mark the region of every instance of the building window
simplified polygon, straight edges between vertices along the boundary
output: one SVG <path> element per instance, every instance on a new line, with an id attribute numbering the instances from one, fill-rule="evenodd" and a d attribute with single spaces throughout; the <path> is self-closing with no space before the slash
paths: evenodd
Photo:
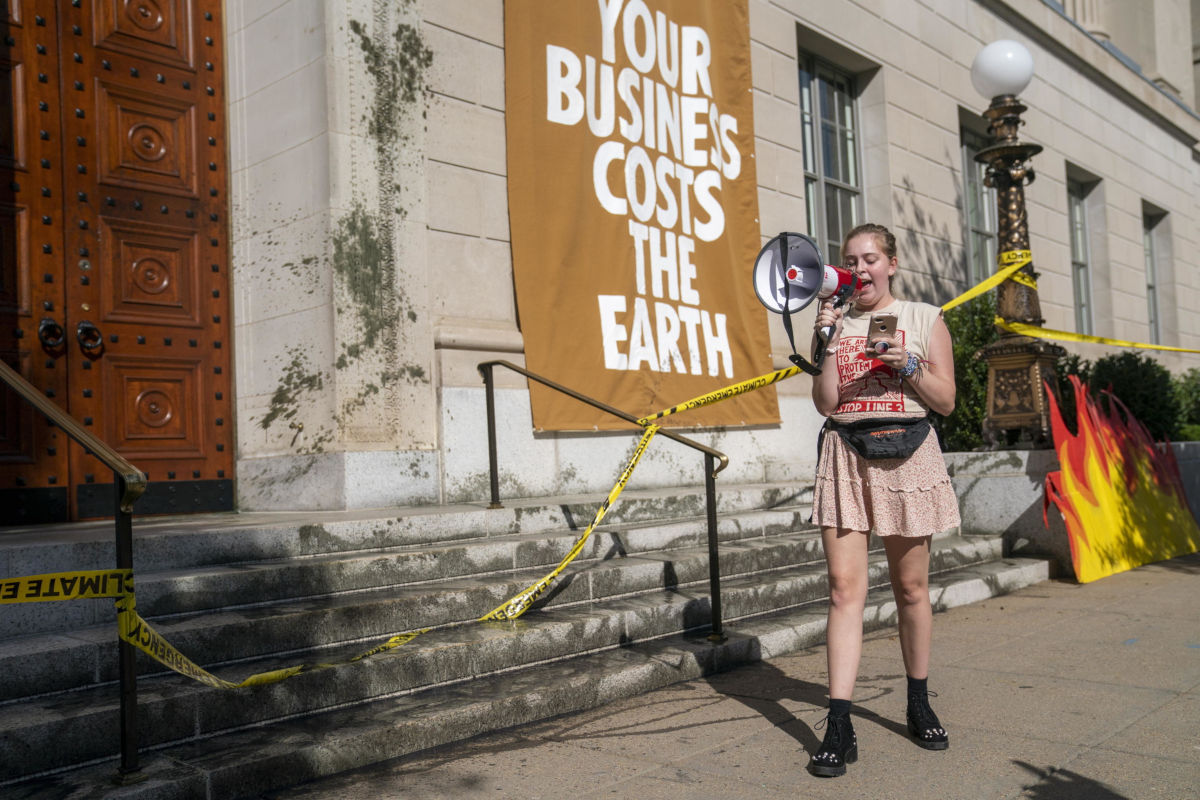
<path id="1" fill-rule="evenodd" d="M 986 165 L 974 161 L 976 154 L 990 143 L 987 138 L 964 127 L 960 132 L 966 202 L 966 225 L 965 236 L 968 284 L 975 285 L 993 273 L 996 267 L 997 226 L 996 191 L 984 185 Z"/>
<path id="2" fill-rule="evenodd" d="M 1085 200 L 1089 189 L 1081 182 L 1068 179 L 1068 211 L 1070 230 L 1070 242 L 1075 310 L 1076 332 L 1088 335 L 1093 334 L 1090 266 L 1090 259 L 1088 242 L 1089 238 Z"/>
<path id="3" fill-rule="evenodd" d="M 806 208 L 809 234 L 816 240 L 828 263 L 840 265 L 842 237 L 860 221 L 862 182 L 860 168 L 858 121 L 853 77 L 822 60 L 801 54 L 799 64 Z"/>
<path id="4" fill-rule="evenodd" d="M 1156 230 L 1165 215 L 1154 215 L 1143 210 L 1143 239 L 1148 315 L 1150 342 L 1156 344 L 1162 343 L 1162 327 L 1159 303 L 1159 282 L 1157 265 L 1159 256 L 1155 241 L 1158 237 Z"/>

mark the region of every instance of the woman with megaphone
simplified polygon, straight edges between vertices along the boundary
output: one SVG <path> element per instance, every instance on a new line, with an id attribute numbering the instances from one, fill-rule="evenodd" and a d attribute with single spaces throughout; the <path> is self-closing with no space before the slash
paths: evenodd
<path id="1" fill-rule="evenodd" d="M 813 500 L 813 522 L 820 527 L 828 571 L 830 598 L 827 632 L 829 703 L 823 743 L 808 765 L 813 775 L 840 776 L 859 754 L 850 714 L 862 646 L 863 615 L 868 589 L 868 538 L 872 530 L 883 542 L 897 608 L 900 644 L 907 677 L 907 727 L 917 745 L 930 750 L 947 749 L 949 737 L 929 704 L 927 684 L 932 622 L 928 580 L 931 536 L 960 524 L 957 499 L 927 413 L 950 414 L 956 401 L 951 337 L 937 306 L 896 299 L 890 285 L 898 267 L 895 238 L 884 226 L 865 223 L 848 232 L 842 248 L 844 267 L 857 275 L 861 285 L 851 305 L 841 309 L 829 300 L 823 300 L 815 318 L 814 353 L 823 347 L 827 360 L 821 373 L 813 378 L 812 395 L 817 411 L 828 418 L 818 441 L 818 461 Z"/>

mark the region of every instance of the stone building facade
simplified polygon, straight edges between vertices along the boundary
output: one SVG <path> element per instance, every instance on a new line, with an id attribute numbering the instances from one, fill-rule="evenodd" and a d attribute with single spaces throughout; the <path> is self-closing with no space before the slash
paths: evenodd
<path id="1" fill-rule="evenodd" d="M 250 509 L 333 509 L 485 501 L 488 477 L 484 393 L 476 364 L 494 358 L 521 363 L 524 345 L 514 294 L 506 193 L 504 5 L 500 0 L 235 0 L 226 5 L 238 506 Z M 902 277 L 897 294 L 940 304 L 987 275 L 994 261 L 995 208 L 970 155 L 987 142 L 982 98 L 970 83 L 971 60 L 988 41 L 1015 38 L 1032 52 L 1036 74 L 1025 93 L 1024 139 L 1043 145 L 1027 195 L 1031 241 L 1046 327 L 1200 350 L 1200 120 L 1194 43 L 1200 42 L 1200 0 L 749 0 L 759 210 L 763 240 L 784 229 L 810 233 L 827 253 L 836 253 L 838 233 L 857 221 L 881 221 L 898 234 Z M 527 496 L 606 492 L 634 445 L 629 434 L 534 433 L 525 379 L 501 370 L 496 398 L 503 494 Z M 778 384 L 781 425 L 690 432 L 731 457 L 722 482 L 809 481 L 820 420 L 810 401 L 807 377 Z M 657 441 L 634 479 L 642 487 L 702 482 L 702 459 L 670 442 Z M 829 152 L 805 146 L 806 131 L 820 139 L 820 99 L 830 100 Z M 1156 355 L 1174 372 L 1200 365 L 1190 353 Z M 783 327 L 770 319 L 776 366 L 787 365 Z M 1089 358 L 1112 350 L 1097 346 L 1071 345 Z M 812 309 L 795 323 L 806 330 Z"/>

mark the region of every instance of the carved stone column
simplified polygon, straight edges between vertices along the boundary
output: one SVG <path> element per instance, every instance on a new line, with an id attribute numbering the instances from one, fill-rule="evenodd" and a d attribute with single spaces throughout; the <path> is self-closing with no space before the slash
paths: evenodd
<path id="1" fill-rule="evenodd" d="M 1065 12 L 1087 31 L 1097 38 L 1106 40 L 1110 39 L 1110 35 L 1104 22 L 1103 15 L 1100 5 L 1099 0 L 1066 0 L 1063 4 Z"/>

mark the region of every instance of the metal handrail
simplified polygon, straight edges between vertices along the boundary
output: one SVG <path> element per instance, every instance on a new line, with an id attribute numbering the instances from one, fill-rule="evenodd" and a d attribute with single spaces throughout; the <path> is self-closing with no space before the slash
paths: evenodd
<path id="1" fill-rule="evenodd" d="M 529 379 L 600 410 L 641 427 L 638 417 L 537 374 L 506 360 L 492 360 L 477 364 L 485 385 L 489 456 L 491 502 L 489 508 L 503 508 L 499 495 L 498 456 L 496 438 L 493 368 L 503 367 L 518 373 Z M 715 643 L 726 639 L 722 629 L 715 482 L 715 476 L 728 465 L 728 457 L 719 451 L 673 432 L 659 429 L 658 434 L 703 453 L 705 461 L 706 518 L 707 526 L 712 630 L 708 638 Z"/>
<path id="2" fill-rule="evenodd" d="M 118 453 L 109 445 L 84 428 L 80 423 L 42 395 L 34 386 L 5 362 L 0 361 L 0 378 L 37 410 L 111 469 L 125 481 L 126 487 L 120 499 L 120 509 L 131 512 L 133 503 L 144 493 L 147 482 L 146 475 Z"/>
<path id="3" fill-rule="evenodd" d="M 0 359 L 0 379 L 55 425 L 113 471 L 115 491 L 115 544 L 117 569 L 132 569 L 132 507 L 147 487 L 147 476 L 103 441 L 87 430 L 76 420 L 44 396 L 18 372 Z M 142 779 L 138 759 L 136 719 L 137 696 L 134 646 L 121 639 L 118 647 L 120 690 L 120 724 L 121 758 L 117 780 L 121 783 L 131 783 Z"/>

